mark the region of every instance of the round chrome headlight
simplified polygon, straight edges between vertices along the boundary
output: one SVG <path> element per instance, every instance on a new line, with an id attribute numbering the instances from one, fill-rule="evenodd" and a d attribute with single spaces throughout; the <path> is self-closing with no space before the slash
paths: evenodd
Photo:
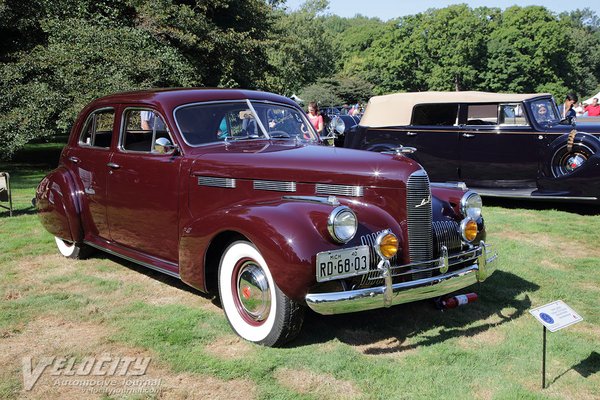
<path id="1" fill-rule="evenodd" d="M 346 206 L 339 206 L 332 211 L 328 219 L 328 231 L 334 240 L 340 243 L 346 243 L 352 239 L 356 233 L 358 224 L 356 215 L 351 209 Z"/>
<path id="2" fill-rule="evenodd" d="M 460 203 L 460 209 L 463 216 L 476 220 L 481 216 L 482 208 L 482 200 L 480 196 L 476 192 L 472 191 L 468 191 L 462 196 Z"/>

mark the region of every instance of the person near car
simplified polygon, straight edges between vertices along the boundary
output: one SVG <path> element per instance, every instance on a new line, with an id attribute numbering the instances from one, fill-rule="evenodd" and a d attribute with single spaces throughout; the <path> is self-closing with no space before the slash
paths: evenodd
<path id="1" fill-rule="evenodd" d="M 587 112 L 587 116 L 600 116 L 600 105 L 598 102 L 598 98 L 593 98 L 592 103 L 592 104 L 587 105 L 583 108 Z"/>
<path id="2" fill-rule="evenodd" d="M 575 103 L 578 101 L 578 96 L 572 93 L 570 93 L 566 95 L 565 101 L 563 107 L 563 118 L 572 118 L 576 117 L 576 112 L 574 108 Z"/>
<path id="3" fill-rule="evenodd" d="M 320 115 L 319 110 L 317 103 L 313 101 L 308 104 L 308 111 L 307 115 L 310 122 L 313 126 L 319 135 L 320 136 L 324 133 L 324 123 L 322 115 Z"/>
<path id="4" fill-rule="evenodd" d="M 164 123 L 160 117 L 155 114 L 155 112 L 148 110 L 144 110 L 140 112 L 141 126 L 142 130 L 153 130 L 155 127 L 157 131 L 161 131 L 166 129 Z M 156 126 L 154 125 L 156 121 Z"/>

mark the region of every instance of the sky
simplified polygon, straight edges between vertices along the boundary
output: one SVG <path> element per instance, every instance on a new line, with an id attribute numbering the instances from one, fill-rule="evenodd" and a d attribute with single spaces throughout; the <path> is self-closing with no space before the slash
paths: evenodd
<path id="1" fill-rule="evenodd" d="M 338 15 L 344 17 L 352 17 L 359 14 L 369 17 L 377 17 L 385 21 L 394 18 L 406 15 L 412 15 L 426 10 L 432 8 L 443 8 L 452 4 L 457 4 L 466 3 L 472 8 L 483 6 L 506 8 L 515 5 L 523 6 L 534 5 L 541 5 L 556 13 L 578 9 L 590 8 L 598 13 L 599 6 L 597 1 L 585 0 L 580 0 L 573 2 L 564 0 L 526 1 L 502 0 L 483 1 L 475 0 L 439 0 L 435 1 L 431 0 L 329 0 L 329 13 Z M 291 10 L 297 9 L 305 0 L 287 0 L 286 5 Z"/>

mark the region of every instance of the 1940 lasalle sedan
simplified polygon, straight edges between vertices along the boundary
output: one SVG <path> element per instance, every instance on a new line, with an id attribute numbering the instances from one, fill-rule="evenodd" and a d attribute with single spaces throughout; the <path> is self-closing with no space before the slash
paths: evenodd
<path id="1" fill-rule="evenodd" d="M 41 181 L 35 197 L 42 225 L 55 237 L 59 251 L 66 257 L 81 258 L 95 247 L 172 276 L 202 291 L 219 293 L 226 317 L 237 334 L 250 341 L 270 346 L 280 345 L 296 337 L 302 324 L 305 305 L 323 315 L 372 309 L 444 295 L 487 279 L 495 256 L 487 249 L 480 197 L 460 184 L 431 185 L 421 165 L 399 153 L 383 154 L 323 146 L 300 108 L 288 98 L 263 92 L 219 89 L 168 89 L 116 94 L 95 100 L 82 111 L 62 153 L 59 166 Z"/>

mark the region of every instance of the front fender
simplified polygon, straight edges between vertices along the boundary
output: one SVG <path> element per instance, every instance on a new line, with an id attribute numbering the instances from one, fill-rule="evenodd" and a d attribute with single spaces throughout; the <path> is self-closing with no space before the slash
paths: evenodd
<path id="1" fill-rule="evenodd" d="M 40 220 L 45 229 L 53 235 L 63 239 L 75 242 L 80 242 L 83 238 L 83 232 L 80 217 L 80 205 L 77 197 L 75 184 L 69 172 L 66 168 L 60 166 L 52 171 L 41 181 L 36 190 L 36 206 Z"/>
<path id="2" fill-rule="evenodd" d="M 212 242 L 223 232 L 234 232 L 244 236 L 257 247 L 270 267 L 274 279 L 280 289 L 289 297 L 298 301 L 303 301 L 308 289 L 316 283 L 315 270 L 316 254 L 323 251 L 333 250 L 361 245 L 361 238 L 384 229 L 391 229 L 402 239 L 402 235 L 400 227 L 394 218 L 378 207 L 372 207 L 362 204 L 346 204 L 356 212 L 359 223 L 359 228 L 355 238 L 346 244 L 338 244 L 331 239 L 327 230 L 327 217 L 336 206 L 328 204 L 283 200 L 259 204 L 242 204 L 232 209 L 227 209 L 209 216 L 199 218 L 184 228 L 184 233 L 180 242 L 180 276 L 183 281 L 202 290 L 207 290 L 206 275 L 210 272 L 206 268 L 211 260 L 207 260 L 207 251 Z"/>

